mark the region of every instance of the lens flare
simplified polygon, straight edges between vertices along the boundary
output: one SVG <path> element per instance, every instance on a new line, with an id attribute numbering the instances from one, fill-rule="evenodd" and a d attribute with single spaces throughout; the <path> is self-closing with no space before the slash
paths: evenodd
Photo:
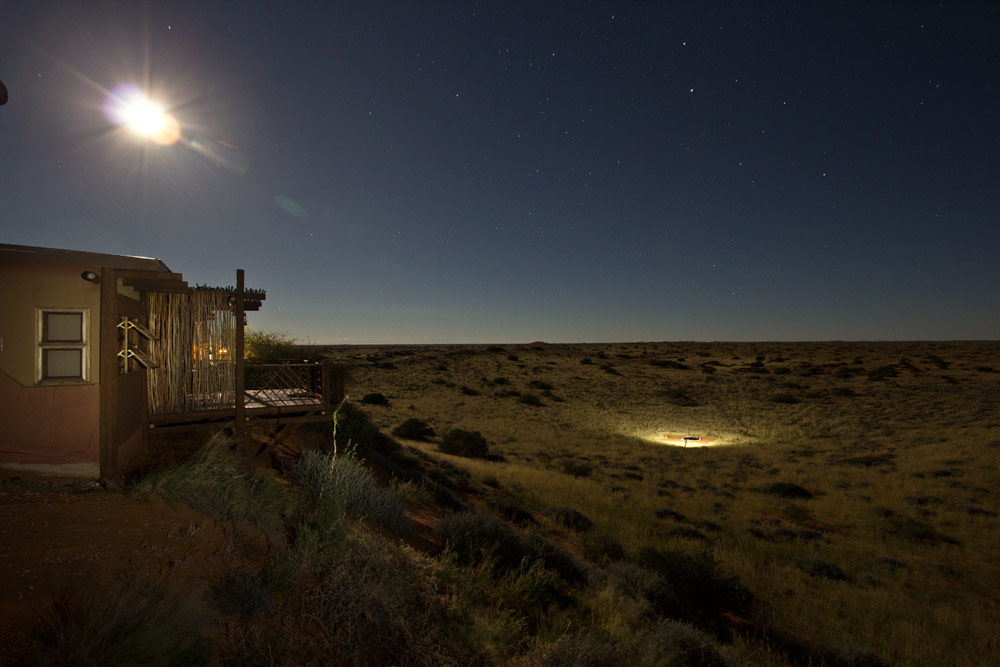
<path id="1" fill-rule="evenodd" d="M 176 119 L 164 110 L 162 106 L 151 100 L 135 86 L 123 86 L 112 91 L 106 102 L 106 112 L 110 120 L 126 128 L 135 134 L 161 145 L 169 145 L 175 143 L 181 136 L 180 126 Z"/>

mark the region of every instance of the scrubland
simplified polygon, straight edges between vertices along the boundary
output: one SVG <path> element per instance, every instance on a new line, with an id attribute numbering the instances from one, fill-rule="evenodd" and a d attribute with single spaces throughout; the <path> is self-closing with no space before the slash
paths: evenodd
<path id="1" fill-rule="evenodd" d="M 181 505 L 221 526 L 223 539 L 197 581 L 175 555 L 210 532 L 172 529 L 160 548 L 166 574 L 140 582 L 126 572 L 116 585 L 61 598 L 11 655 L 24 662 L 81 663 L 102 652 L 119 662 L 189 664 L 840 665 L 997 665 L 1000 586 L 1000 342 L 932 343 L 636 343 L 632 344 L 334 347 L 303 350 L 347 367 L 349 399 L 338 414 L 335 459 L 333 423 L 303 429 L 262 458 L 255 443 L 219 439 L 187 460 L 143 475 L 122 489 L 85 491 L 122 496 L 101 507 Z M 37 494 L 71 493 L 49 484 L 7 479 L 0 498 Z M 712 439 L 710 448 L 663 445 L 665 433 Z"/>

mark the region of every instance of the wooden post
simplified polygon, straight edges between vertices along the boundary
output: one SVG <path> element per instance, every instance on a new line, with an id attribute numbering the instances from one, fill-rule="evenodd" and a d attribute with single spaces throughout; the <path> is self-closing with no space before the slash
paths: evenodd
<path id="1" fill-rule="evenodd" d="M 244 269 L 238 269 L 235 302 L 236 339 L 235 344 L 235 410 L 234 414 L 235 422 L 235 435 L 237 439 L 241 439 L 245 431 L 245 419 L 244 415 L 245 403 L 245 384 L 244 367 L 245 341 L 244 320 L 245 314 L 244 305 Z"/>
<path id="2" fill-rule="evenodd" d="M 117 424 L 117 388 L 119 372 L 118 352 L 122 348 L 118 338 L 117 287 L 117 276 L 114 269 L 102 268 L 99 319 L 99 410 L 100 414 L 99 429 L 99 474 L 102 480 L 111 480 L 117 476 L 117 457 L 115 435 Z"/>
<path id="3" fill-rule="evenodd" d="M 329 359 L 323 359 L 321 370 L 322 378 L 322 384 L 323 414 L 327 416 L 331 416 L 332 406 L 332 384 L 333 380 L 332 365 Z"/>

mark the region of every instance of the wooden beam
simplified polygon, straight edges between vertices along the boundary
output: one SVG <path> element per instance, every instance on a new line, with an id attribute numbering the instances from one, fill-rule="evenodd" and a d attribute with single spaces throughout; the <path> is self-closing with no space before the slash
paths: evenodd
<path id="1" fill-rule="evenodd" d="M 244 291 L 244 269 L 238 269 L 235 299 L 235 323 L 236 327 L 235 354 L 235 410 L 234 414 L 235 422 L 235 435 L 238 440 L 244 435 L 245 427 L 244 419 L 245 397 L 245 337 L 244 324 L 245 314 Z"/>
<path id="2" fill-rule="evenodd" d="M 117 283 L 118 273 L 115 269 L 103 268 L 102 273 L 99 324 L 99 433 L 99 474 L 102 479 L 109 480 L 117 476 L 117 454 L 115 450 L 115 437 L 117 402 L 117 386 L 119 370 L 118 352 L 121 346 L 118 338 L 117 293 Z"/>
<path id="3" fill-rule="evenodd" d="M 123 279 L 123 284 L 141 292 L 151 292 L 190 293 L 193 291 L 185 281 L 167 280 L 139 279 Z"/>
<path id="4" fill-rule="evenodd" d="M 125 280 L 163 280 L 183 282 L 183 276 L 179 273 L 138 270 L 137 270 L 116 270 L 116 277 Z"/>

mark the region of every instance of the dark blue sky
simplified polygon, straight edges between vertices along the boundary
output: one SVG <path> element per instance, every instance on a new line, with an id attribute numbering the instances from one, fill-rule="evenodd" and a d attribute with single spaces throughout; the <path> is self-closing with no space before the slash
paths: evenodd
<path id="1" fill-rule="evenodd" d="M 57 2 L 0 0 L 0 75 L 11 95 L 0 111 L 0 238 L 3 242 L 159 257 L 191 283 L 233 284 L 235 267 L 247 269 L 248 285 L 268 290 L 268 300 L 250 324 L 315 342 L 365 343 L 680 340 L 935 339 L 1000 337 L 1000 11 L 999 3 L 667 2 L 660 3 L 512 2 L 277 2 Z M 103 108 L 110 90 L 136 83 L 168 108 L 181 126 L 181 140 L 167 147 L 146 142 L 110 122 Z"/>

